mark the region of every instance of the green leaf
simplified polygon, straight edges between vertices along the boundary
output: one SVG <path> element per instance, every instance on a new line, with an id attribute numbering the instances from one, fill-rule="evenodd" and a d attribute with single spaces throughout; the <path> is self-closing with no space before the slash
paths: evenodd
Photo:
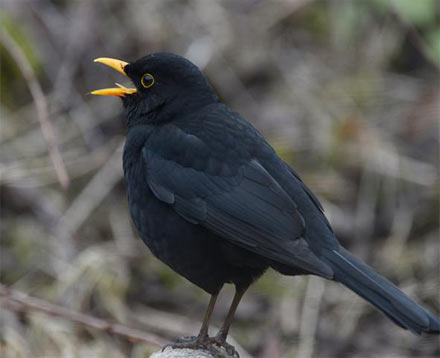
<path id="1" fill-rule="evenodd" d="M 376 5 L 382 10 L 387 9 L 395 9 L 403 19 L 413 24 L 418 25 L 425 25 L 431 23 L 435 20 L 436 12 L 436 0 L 375 0 Z"/>

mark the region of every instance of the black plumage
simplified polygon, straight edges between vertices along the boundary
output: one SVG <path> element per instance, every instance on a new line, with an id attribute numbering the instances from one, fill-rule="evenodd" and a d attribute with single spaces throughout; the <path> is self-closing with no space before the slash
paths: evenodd
<path id="1" fill-rule="evenodd" d="M 398 288 L 340 246 L 318 200 L 291 167 L 282 161 L 260 133 L 247 121 L 220 102 L 198 68 L 186 59 L 172 54 L 161 53 L 150 55 L 132 63 L 123 65 L 120 70 L 132 80 L 137 88 L 130 91 L 121 89 L 118 95 L 122 97 L 128 129 L 123 159 L 131 215 L 141 237 L 154 254 L 175 271 L 212 295 L 212 299 L 200 335 L 192 341 L 181 342 L 181 346 L 198 346 L 209 343 L 225 344 L 226 336 L 237 304 L 247 287 L 270 267 L 286 275 L 312 274 L 340 282 L 373 304 L 400 326 L 416 333 L 439 333 L 440 323 L 436 317 L 404 295 Z M 216 296 L 225 283 L 235 283 L 237 293 L 229 315 L 218 336 L 213 339 L 207 337 L 207 327 Z M 154 78 L 154 84 L 146 89 L 141 80 L 146 73 Z"/>

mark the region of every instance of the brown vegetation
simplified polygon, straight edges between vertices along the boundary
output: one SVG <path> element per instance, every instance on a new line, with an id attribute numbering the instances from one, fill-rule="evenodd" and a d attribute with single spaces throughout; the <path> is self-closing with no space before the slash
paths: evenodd
<path id="1" fill-rule="evenodd" d="M 283 157 L 293 165 L 322 200 L 327 214 L 343 244 L 400 286 L 407 294 L 439 314 L 439 140 L 438 136 L 440 43 L 439 2 L 434 0 L 317 1 L 306 0 L 248 1 L 163 0 L 131 1 L 2 0 L 0 17 L 1 103 L 1 238 L 0 347 L 2 357 L 140 357 L 159 348 L 155 344 L 197 332 L 209 297 L 156 260 L 138 238 L 129 219 L 122 176 L 121 151 L 125 130 L 119 100 L 89 96 L 88 92 L 125 79 L 91 62 L 95 57 L 108 56 L 130 61 L 150 52 L 167 51 L 187 56 L 202 67 L 221 98 L 260 129 Z M 316 278 L 290 278 L 269 272 L 245 294 L 230 335 L 254 357 L 432 357 L 440 355 L 437 337 L 415 336 L 399 328 L 351 292 L 337 284 Z M 97 327 L 64 315 L 53 315 L 26 303 L 30 295 L 40 304 L 85 314 Z M 104 324 L 131 327 L 154 339 L 149 343 L 133 343 Z M 225 315 L 231 292 L 222 295 L 213 319 L 217 326 Z M 13 294 L 25 300 L 20 303 L 12 300 Z"/>

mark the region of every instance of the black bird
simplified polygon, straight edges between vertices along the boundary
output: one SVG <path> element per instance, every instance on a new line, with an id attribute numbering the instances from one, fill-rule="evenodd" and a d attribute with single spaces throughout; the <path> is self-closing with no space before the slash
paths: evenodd
<path id="1" fill-rule="evenodd" d="M 128 199 L 131 215 L 142 239 L 156 256 L 175 271 L 210 294 L 211 299 L 199 335 L 178 343 L 179 347 L 208 347 L 211 343 L 224 346 L 230 354 L 235 352 L 225 341 L 236 309 L 242 296 L 248 287 L 270 267 L 286 275 L 312 274 L 341 283 L 374 305 L 399 326 L 415 333 L 440 333 L 440 320 L 409 298 L 394 285 L 347 251 L 339 244 L 318 200 L 293 169 L 281 159 L 260 133 L 250 123 L 219 100 L 199 68 L 183 57 L 168 53 L 155 53 L 131 63 L 102 57 L 94 61 L 110 66 L 130 78 L 136 88 L 120 87 L 93 91 L 97 95 L 114 95 L 122 98 L 128 130 L 123 157 L 123 168 L 128 190 Z M 208 337 L 208 326 L 218 294 L 225 282 L 235 284 L 236 293 L 223 326 L 215 337 Z"/>

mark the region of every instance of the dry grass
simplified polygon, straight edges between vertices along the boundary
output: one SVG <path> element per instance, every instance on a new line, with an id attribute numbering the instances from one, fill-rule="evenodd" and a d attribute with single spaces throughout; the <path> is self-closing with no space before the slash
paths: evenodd
<path id="1" fill-rule="evenodd" d="M 147 1 L 2 1 L 1 27 L 21 52 L 32 77 L 22 76 L 23 66 L 5 44 L 1 47 L 1 138 L 0 146 L 2 223 L 1 228 L 1 284 L 72 310 L 146 331 L 167 340 L 197 331 L 208 297 L 153 258 L 137 237 L 128 216 L 121 164 L 121 146 L 125 131 L 119 101 L 88 96 L 87 92 L 121 80 L 120 76 L 92 63 L 94 57 L 109 56 L 130 61 L 150 52 L 167 51 L 185 55 L 202 67 L 222 99 L 260 129 L 285 159 L 291 163 L 323 201 L 327 213 L 343 244 L 391 279 L 414 299 L 439 312 L 439 137 L 439 74 L 432 39 L 438 32 L 438 3 L 429 11 L 404 7 L 405 1 L 340 2 L 324 2 L 305 0 L 252 1 L 158 0 Z M 271 271 L 248 291 L 238 311 L 231 335 L 254 357 L 432 357 L 440 355 L 438 339 L 428 336 L 418 337 L 398 328 L 355 295 L 337 284 L 317 279 L 283 277 Z M 155 348 L 150 345 L 134 344 L 113 334 L 29 309 L 16 310 L 3 303 L 0 336 L 2 357 L 143 357 Z M 41 129 L 41 98 L 47 108 L 47 118 L 57 140 L 48 143 Z M 226 312 L 231 292 L 226 290 L 219 302 L 214 321 L 218 327 Z M 28 89 L 34 80 L 42 90 L 37 100 Z M 59 164 L 67 168 L 64 180 Z"/>

